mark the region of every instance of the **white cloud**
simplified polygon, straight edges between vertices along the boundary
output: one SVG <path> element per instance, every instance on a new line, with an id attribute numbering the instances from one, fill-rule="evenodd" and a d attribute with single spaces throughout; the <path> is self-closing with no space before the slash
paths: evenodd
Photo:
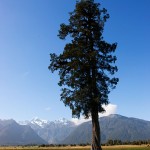
<path id="1" fill-rule="evenodd" d="M 101 113 L 100 112 L 99 117 L 107 116 L 111 114 L 115 114 L 117 109 L 117 105 L 113 104 L 108 104 L 107 106 L 103 106 L 106 111 L 107 112 Z M 86 119 L 82 116 L 79 118 L 81 119 L 73 118 L 70 120 L 72 121 L 77 125 L 82 124 L 80 123 L 86 122 L 91 120 L 91 118 L 87 119 Z"/>
<path id="2" fill-rule="evenodd" d="M 117 105 L 113 104 L 108 104 L 107 106 L 103 106 L 106 111 L 105 113 L 99 114 L 99 117 L 107 116 L 111 114 L 115 114 L 117 110 Z"/>
<path id="3" fill-rule="evenodd" d="M 77 125 L 78 125 L 91 120 L 91 118 L 87 119 L 85 119 L 82 115 L 79 119 L 75 118 L 72 118 L 71 121 L 73 122 Z"/>

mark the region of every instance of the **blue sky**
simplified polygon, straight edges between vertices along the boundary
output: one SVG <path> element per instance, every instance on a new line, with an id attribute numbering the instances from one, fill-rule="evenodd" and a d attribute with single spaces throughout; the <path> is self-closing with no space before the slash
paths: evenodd
<path id="1" fill-rule="evenodd" d="M 37 116 L 44 119 L 53 120 L 63 117 L 70 119 L 71 117 L 71 112 L 60 100 L 60 88 L 57 84 L 59 77 L 57 73 L 51 74 L 48 69 L 49 61 L 49 54 L 53 52 L 58 53 L 62 52 L 66 41 L 60 40 L 57 36 L 60 23 L 66 23 L 69 17 L 68 12 L 71 12 L 74 8 L 75 4 L 75 0 L 24 0 L 0 0 L 0 119 L 6 119 L 13 118 L 17 120 L 29 120 Z M 101 0 L 102 1 L 96 0 L 96 2 L 100 2 L 102 7 L 104 7 L 109 11 L 110 17 L 105 26 L 105 30 L 103 35 L 105 40 L 110 43 L 114 42 L 118 43 L 116 54 L 118 58 L 117 65 L 119 70 L 116 76 L 119 77 L 120 81 L 117 87 L 110 95 L 110 102 L 118 107 L 117 108 L 116 113 L 131 117 L 136 117 L 147 120 L 150 120 L 150 113 L 149 109 L 150 103 L 150 41 L 150 0 Z"/>

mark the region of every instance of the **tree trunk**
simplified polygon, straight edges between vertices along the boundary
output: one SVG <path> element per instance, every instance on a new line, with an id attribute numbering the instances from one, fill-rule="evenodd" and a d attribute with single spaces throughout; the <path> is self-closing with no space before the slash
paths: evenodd
<path id="1" fill-rule="evenodd" d="M 98 111 L 94 111 L 93 113 L 92 111 L 92 137 L 91 150 L 102 150 L 100 140 L 100 129 L 99 122 Z"/>

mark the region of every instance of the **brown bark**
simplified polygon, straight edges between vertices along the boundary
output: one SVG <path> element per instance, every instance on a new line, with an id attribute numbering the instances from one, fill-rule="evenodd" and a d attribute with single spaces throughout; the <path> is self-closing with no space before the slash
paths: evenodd
<path id="1" fill-rule="evenodd" d="M 102 150 L 100 140 L 100 129 L 99 122 L 98 111 L 93 111 L 92 114 L 92 137 L 91 150 Z"/>

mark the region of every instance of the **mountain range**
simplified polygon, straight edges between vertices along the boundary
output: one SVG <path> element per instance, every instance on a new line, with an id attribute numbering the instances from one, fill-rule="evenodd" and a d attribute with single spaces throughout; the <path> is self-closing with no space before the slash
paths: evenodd
<path id="1" fill-rule="evenodd" d="M 28 121 L 18 122 L 18 123 L 14 120 L 0 120 L 0 145 L 16 145 L 39 144 L 71 144 L 90 143 L 91 141 L 91 136 L 92 132 L 91 125 L 92 127 L 91 121 L 85 122 L 81 124 L 77 125 L 75 123 L 64 118 L 60 120 L 52 121 L 43 120 L 36 118 L 32 119 L 34 120 Z M 106 143 L 108 139 L 117 140 L 128 141 L 143 140 L 149 140 L 150 138 L 150 121 L 147 121 L 135 118 L 131 118 L 115 114 L 113 114 L 108 116 L 100 118 L 101 137 L 102 143 Z"/>
<path id="2" fill-rule="evenodd" d="M 30 126 L 26 125 L 19 125 L 16 121 L 12 120 L 0 120 L 0 145 L 19 145 L 36 144 L 47 144 L 47 142 L 42 139 L 42 138 L 37 135 L 37 134 Z"/>
<path id="3" fill-rule="evenodd" d="M 75 123 L 65 119 L 66 118 L 63 118 L 59 120 L 51 121 L 41 120 L 38 118 L 34 118 L 33 120 L 24 122 L 20 122 L 20 124 L 24 124 L 29 126 L 42 138 L 50 144 L 54 144 L 61 143 L 61 141 L 68 137 L 73 131 L 76 127 Z"/>
<path id="4" fill-rule="evenodd" d="M 119 115 L 118 115 L 115 114 L 100 118 L 99 123 L 100 121 L 101 135 L 101 141 L 102 143 L 106 143 L 109 139 L 115 140 L 128 141 L 149 140 L 150 138 L 150 121 L 140 120 L 142 119 L 130 118 Z M 62 143 L 71 144 L 86 143 L 90 143 L 91 141 L 92 125 L 91 121 L 87 122 L 86 122 L 78 126 L 67 138 L 62 141 Z"/>

